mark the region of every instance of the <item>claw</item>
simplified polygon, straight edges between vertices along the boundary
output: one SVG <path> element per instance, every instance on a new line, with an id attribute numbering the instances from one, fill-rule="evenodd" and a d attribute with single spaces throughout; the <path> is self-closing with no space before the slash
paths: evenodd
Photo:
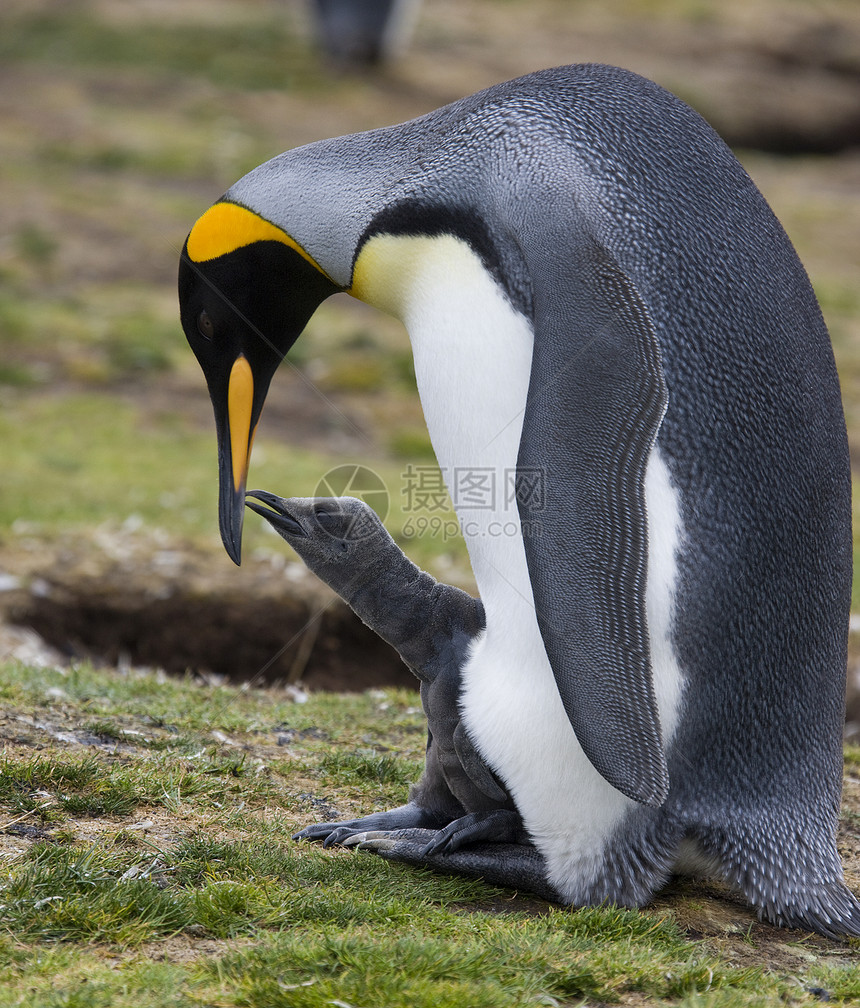
<path id="1" fill-rule="evenodd" d="M 292 835 L 292 840 L 297 841 L 307 840 L 311 841 L 319 839 L 319 837 L 311 832 L 311 828 L 307 828 Z"/>
<path id="2" fill-rule="evenodd" d="M 342 841 L 344 845 L 357 846 L 359 847 L 365 844 L 371 844 L 384 839 L 390 839 L 391 835 L 389 831 L 378 831 L 370 831 L 354 834 L 346 840 Z"/>
<path id="3" fill-rule="evenodd" d="M 425 858 L 435 854 L 444 852 L 449 846 L 448 837 L 437 837 L 421 849 L 420 854 L 420 858 Z"/>
<path id="4" fill-rule="evenodd" d="M 376 834 L 366 834 L 367 838 L 356 844 L 357 850 L 367 850 L 375 852 L 388 851 L 393 849 L 398 841 L 381 832 Z"/>
<path id="5" fill-rule="evenodd" d="M 325 840 L 336 828 L 338 824 L 334 823 L 320 823 L 313 824 L 303 829 L 292 836 L 292 840 L 301 840 L 316 841 Z"/>
<path id="6" fill-rule="evenodd" d="M 360 844 L 370 837 L 372 835 L 367 832 L 360 832 L 356 833 L 353 833 L 345 837 L 339 841 L 343 846 L 355 846 Z"/>

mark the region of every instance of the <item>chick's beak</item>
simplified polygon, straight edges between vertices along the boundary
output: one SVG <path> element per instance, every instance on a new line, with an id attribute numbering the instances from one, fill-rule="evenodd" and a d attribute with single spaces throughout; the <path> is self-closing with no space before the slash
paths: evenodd
<path id="1" fill-rule="evenodd" d="M 264 518 L 277 530 L 294 537 L 306 537 L 307 534 L 301 524 L 288 510 L 284 499 L 264 491 L 256 490 L 246 492 L 245 505 Z"/>

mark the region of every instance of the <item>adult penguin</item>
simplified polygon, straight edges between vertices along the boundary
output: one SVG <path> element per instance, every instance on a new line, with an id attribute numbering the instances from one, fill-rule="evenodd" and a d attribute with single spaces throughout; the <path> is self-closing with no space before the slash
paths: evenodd
<path id="1" fill-rule="evenodd" d="M 402 125 L 316 143 L 278 156 L 241 179 L 195 223 L 183 250 L 179 282 L 182 324 L 207 378 L 219 433 L 221 537 L 238 563 L 249 446 L 272 374 L 321 300 L 342 289 L 403 319 L 412 341 L 418 386 L 431 438 L 461 519 L 487 625 L 462 670 L 461 716 L 474 745 L 511 794 L 560 898 L 572 904 L 645 903 L 685 851 L 716 869 L 772 922 L 833 934 L 860 934 L 860 905 L 844 886 L 834 838 L 841 783 L 841 737 L 851 565 L 849 463 L 837 378 L 826 329 L 805 272 L 778 221 L 727 147 L 693 110 L 652 82 L 620 69 L 587 64 L 540 72 L 497 86 Z"/>

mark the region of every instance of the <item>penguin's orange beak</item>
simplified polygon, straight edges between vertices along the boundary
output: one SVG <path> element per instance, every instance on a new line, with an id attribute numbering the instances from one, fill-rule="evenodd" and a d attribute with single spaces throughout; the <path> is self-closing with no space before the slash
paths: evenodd
<path id="1" fill-rule="evenodd" d="M 250 364 L 244 355 L 238 355 L 230 371 L 227 394 L 226 429 L 219 431 L 219 521 L 222 540 L 229 555 L 237 565 L 241 563 L 241 543 L 244 514 L 244 496 L 255 428 L 252 422 L 254 398 L 254 379 Z"/>

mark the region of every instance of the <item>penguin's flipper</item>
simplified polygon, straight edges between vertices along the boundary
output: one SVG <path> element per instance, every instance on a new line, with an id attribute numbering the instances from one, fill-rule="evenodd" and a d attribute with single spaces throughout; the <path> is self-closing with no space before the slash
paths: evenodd
<path id="1" fill-rule="evenodd" d="M 452 874 L 481 879 L 487 883 L 528 892 L 555 903 L 563 902 L 562 897 L 548 882 L 545 861 L 539 851 L 531 845 L 508 843 L 483 843 L 472 845 L 450 852 L 424 853 L 433 839 L 433 831 L 422 829 L 406 829 L 380 834 L 371 834 L 357 845 L 358 849 L 371 851 L 386 859 L 416 866 L 424 866 L 446 874 Z"/>
<path id="2" fill-rule="evenodd" d="M 563 704 L 585 754 L 601 775 L 618 790 L 644 804 L 660 806 L 668 793 L 668 775 L 652 681 L 645 604 L 648 551 L 644 474 L 668 401 L 655 327 L 637 288 L 602 247 L 587 234 L 565 240 L 564 254 L 530 264 L 534 302 L 534 352 L 518 459 L 517 498 L 538 623 Z"/>
<path id="3" fill-rule="evenodd" d="M 469 738 L 460 720 L 453 733 L 453 745 L 457 759 L 458 767 L 462 769 L 472 784 L 488 798 L 501 804 L 509 800 L 509 796 L 490 769 L 480 756 Z M 449 781 L 449 786 L 453 783 L 452 791 L 456 794 L 456 782 Z"/>

